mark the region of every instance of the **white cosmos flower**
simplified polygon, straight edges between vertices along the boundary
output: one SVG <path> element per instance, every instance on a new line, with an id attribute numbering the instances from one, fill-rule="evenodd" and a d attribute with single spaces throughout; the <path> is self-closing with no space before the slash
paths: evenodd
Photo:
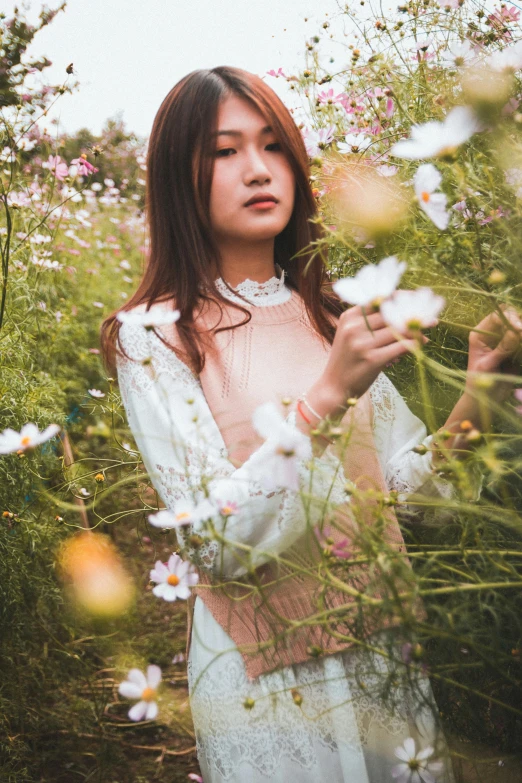
<path id="1" fill-rule="evenodd" d="M 298 460 L 303 459 L 308 459 L 312 456 L 310 439 L 303 433 L 284 419 L 273 402 L 267 402 L 257 407 L 252 416 L 252 421 L 254 428 L 259 435 L 265 439 L 265 443 L 258 451 L 254 460 L 249 461 L 253 477 L 261 482 L 269 491 L 278 487 L 288 488 L 295 491 L 299 490 Z"/>
<path id="2" fill-rule="evenodd" d="M 199 577 L 194 566 L 177 555 L 173 553 L 166 564 L 159 560 L 155 562 L 155 566 L 150 572 L 150 579 L 157 583 L 152 592 L 156 596 L 162 598 L 167 601 L 172 602 L 178 598 L 187 600 L 190 596 L 190 587 L 194 586 L 199 582 Z"/>
<path id="3" fill-rule="evenodd" d="M 116 318 L 122 323 L 128 323 L 133 325 L 142 326 L 147 329 L 151 329 L 155 327 L 159 327 L 172 324 L 178 320 L 180 316 L 180 310 L 169 311 L 157 308 L 157 310 L 145 312 L 130 312 L 122 311 L 118 312 Z"/>
<path id="4" fill-rule="evenodd" d="M 442 762 L 439 761 L 429 762 L 429 758 L 433 755 L 434 750 L 430 745 L 416 753 L 415 740 L 410 737 L 405 740 L 403 746 L 400 746 L 395 749 L 395 755 L 401 762 L 393 767 L 391 771 L 392 777 L 400 783 L 436 783 L 437 779 L 436 774 L 442 771 Z"/>
<path id="5" fill-rule="evenodd" d="M 303 139 L 307 153 L 312 158 L 320 155 L 321 151 L 334 140 L 335 126 L 331 125 L 327 127 L 318 130 L 307 128 L 303 128 L 302 133 Z"/>
<path id="6" fill-rule="evenodd" d="M 442 180 L 441 173 L 430 163 L 420 165 L 414 176 L 414 188 L 419 204 L 421 208 L 438 228 L 442 230 L 447 228 L 449 221 L 449 214 L 446 209 L 447 196 L 443 193 L 435 192 L 440 185 Z"/>
<path id="7" fill-rule="evenodd" d="M 486 66 L 491 68 L 496 71 L 516 71 L 522 69 L 522 39 L 511 46 L 507 47 L 500 51 L 496 51 L 489 56 L 486 61 Z"/>
<path id="8" fill-rule="evenodd" d="M 150 524 L 161 529 L 175 529 L 187 525 L 194 524 L 202 520 L 212 518 L 218 511 L 217 507 L 207 499 L 205 499 L 196 504 L 188 499 L 182 499 L 175 504 L 173 509 L 164 509 L 155 514 L 149 515 L 148 519 Z"/>
<path id="9" fill-rule="evenodd" d="M 53 437 L 60 431 L 60 427 L 53 423 L 40 433 L 36 424 L 30 423 L 26 423 L 19 432 L 9 428 L 5 429 L 0 435 L 0 454 L 7 454 L 23 450 L 32 449 Z"/>
<path id="10" fill-rule="evenodd" d="M 344 142 L 338 142 L 337 146 L 340 152 L 344 154 L 356 154 L 364 151 L 369 147 L 372 142 L 372 138 L 362 133 L 350 133 L 345 136 Z"/>
<path id="11" fill-rule="evenodd" d="M 465 40 L 451 43 L 446 50 L 442 53 L 441 58 L 442 63 L 447 67 L 455 69 L 467 65 L 474 63 L 477 59 L 477 55 L 469 41 Z"/>
<path id="12" fill-rule="evenodd" d="M 92 388 L 94 389 L 89 389 L 88 392 L 91 396 L 97 398 L 101 398 L 105 397 L 105 393 L 97 389 Z"/>
<path id="13" fill-rule="evenodd" d="M 411 130 L 411 138 L 397 142 L 389 152 L 397 157 L 411 160 L 443 156 L 453 152 L 482 127 L 479 120 L 470 108 L 466 106 L 458 106 L 451 110 L 443 122 L 431 121 L 422 125 L 413 126 Z"/>
<path id="14" fill-rule="evenodd" d="M 131 669 L 127 676 L 127 680 L 120 683 L 118 691 L 123 697 L 131 699 L 140 699 L 128 712 L 128 716 L 132 721 L 153 720 L 157 717 L 158 712 L 158 708 L 156 700 L 157 689 L 161 681 L 162 675 L 160 667 L 153 665 L 148 665 L 146 675 L 140 670 L 136 668 Z"/>
<path id="15" fill-rule="evenodd" d="M 409 330 L 418 330 L 436 325 L 439 315 L 445 304 L 444 298 L 435 294 L 430 288 L 422 287 L 415 290 L 402 290 L 396 291 L 393 297 L 384 301 L 381 306 L 380 311 L 385 322 L 400 333 L 404 333 Z"/>
<path id="16" fill-rule="evenodd" d="M 333 285 L 333 289 L 340 299 L 353 305 L 367 306 L 371 304 L 377 306 L 394 292 L 407 266 L 405 262 L 399 262 L 395 255 L 383 259 L 377 264 L 367 265 L 358 271 L 353 277 L 349 277 L 336 281 Z"/>

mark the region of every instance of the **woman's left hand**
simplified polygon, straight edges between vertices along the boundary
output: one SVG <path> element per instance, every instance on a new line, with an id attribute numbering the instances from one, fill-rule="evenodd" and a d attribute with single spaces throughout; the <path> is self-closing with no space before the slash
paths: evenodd
<path id="1" fill-rule="evenodd" d="M 522 358 L 522 318 L 513 307 L 501 307 L 504 319 L 496 312 L 489 313 L 469 334 L 468 378 L 472 383 L 474 374 L 501 373 L 517 375 L 521 372 Z M 495 381 L 491 390 L 497 401 L 502 401 L 508 398 L 515 384 L 509 381 Z M 506 325 L 507 320 L 511 326 Z"/>

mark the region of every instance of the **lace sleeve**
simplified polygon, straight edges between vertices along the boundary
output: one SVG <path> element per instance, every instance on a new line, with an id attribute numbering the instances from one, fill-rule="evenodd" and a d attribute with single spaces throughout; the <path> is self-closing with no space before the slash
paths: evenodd
<path id="1" fill-rule="evenodd" d="M 374 412 L 374 435 L 387 485 L 392 490 L 398 491 L 400 499 L 404 501 L 408 496 L 413 494 L 436 499 L 453 499 L 456 495 L 455 485 L 434 472 L 430 446 L 434 437 L 428 434 L 424 423 L 410 411 L 406 403 L 394 385 L 382 372 L 370 389 Z M 474 499 L 478 499 L 481 490 L 482 478 L 475 471 L 472 476 L 472 494 Z M 428 450 L 424 455 L 413 451 L 414 447 L 423 444 Z"/>
<path id="2" fill-rule="evenodd" d="M 210 485 L 219 497 L 237 504 L 238 512 L 229 517 L 226 524 L 226 540 L 251 547 L 248 558 L 239 557 L 233 545 L 219 546 L 215 540 L 206 540 L 197 525 L 182 528 L 180 541 L 188 557 L 218 576 L 235 579 L 250 567 L 257 567 L 288 548 L 304 533 L 307 524 L 315 524 L 328 505 L 345 501 L 344 478 L 336 460 L 326 455 L 320 458 L 307 458 L 298 462 L 299 491 L 284 489 L 268 491 L 255 479 L 256 469 L 269 444 L 264 444 L 237 470 L 230 461 L 222 436 L 205 399 L 198 377 L 152 333 L 125 323 L 119 332 L 122 346 L 131 358 L 118 357 L 117 366 L 120 389 L 129 424 L 152 482 L 166 507 L 170 508 L 181 499 L 201 500 L 204 496 L 204 487 Z M 205 543 L 195 551 L 188 544 L 192 533 L 200 533 Z M 295 411 L 286 418 L 295 427 Z M 303 500 L 310 495 L 317 499 L 308 504 Z"/>

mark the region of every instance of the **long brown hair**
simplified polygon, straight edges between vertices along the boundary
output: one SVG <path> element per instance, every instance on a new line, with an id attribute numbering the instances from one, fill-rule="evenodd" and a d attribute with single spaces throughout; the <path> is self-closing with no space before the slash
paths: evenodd
<path id="1" fill-rule="evenodd" d="M 154 120 L 147 153 L 146 216 L 150 243 L 144 276 L 136 292 L 120 310 L 128 311 L 145 302 L 147 311 L 155 302 L 169 300 L 181 314 L 175 325 L 185 352 L 170 346 L 197 374 L 203 369 L 205 360 L 203 335 L 195 328 L 194 313 L 197 304 L 205 300 L 216 301 L 222 314 L 222 305 L 235 307 L 246 315 L 245 321 L 221 329 L 236 328 L 248 322 L 251 316 L 248 309 L 223 297 L 213 284 L 212 263 L 220 271 L 220 257 L 209 219 L 209 208 L 214 156 L 214 136 L 220 103 L 231 94 L 250 101 L 270 124 L 293 170 L 296 184 L 294 209 L 289 223 L 275 239 L 275 260 L 285 271 L 285 282 L 302 297 L 310 320 L 317 332 L 331 344 L 335 333 L 335 326 L 328 314 L 340 315 L 345 307 L 330 290 L 324 258 L 316 246 L 322 235 L 321 227 L 312 219 L 317 216 L 317 206 L 309 181 L 309 163 L 302 137 L 290 113 L 278 96 L 257 76 L 237 68 L 217 67 L 192 72 L 175 85 L 163 101 Z M 114 311 L 101 325 L 101 343 L 104 360 L 110 373 L 114 374 L 116 350 L 123 350 L 118 340 L 120 324 Z"/>

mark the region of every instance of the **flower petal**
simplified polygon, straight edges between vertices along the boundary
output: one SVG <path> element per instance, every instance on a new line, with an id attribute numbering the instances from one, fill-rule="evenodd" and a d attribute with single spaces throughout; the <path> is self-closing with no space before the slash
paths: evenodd
<path id="1" fill-rule="evenodd" d="M 125 681 L 119 684 L 118 690 L 119 694 L 125 698 L 134 699 L 140 699 L 143 689 L 134 683 L 127 681 Z"/>
<path id="2" fill-rule="evenodd" d="M 162 678 L 162 673 L 161 669 L 158 665 L 152 664 L 147 667 L 147 681 L 150 688 L 156 689 L 160 683 Z"/>
<path id="3" fill-rule="evenodd" d="M 129 719 L 136 721 L 141 721 L 145 715 L 148 707 L 148 702 L 144 701 L 139 701 L 129 710 L 128 715 Z"/>

